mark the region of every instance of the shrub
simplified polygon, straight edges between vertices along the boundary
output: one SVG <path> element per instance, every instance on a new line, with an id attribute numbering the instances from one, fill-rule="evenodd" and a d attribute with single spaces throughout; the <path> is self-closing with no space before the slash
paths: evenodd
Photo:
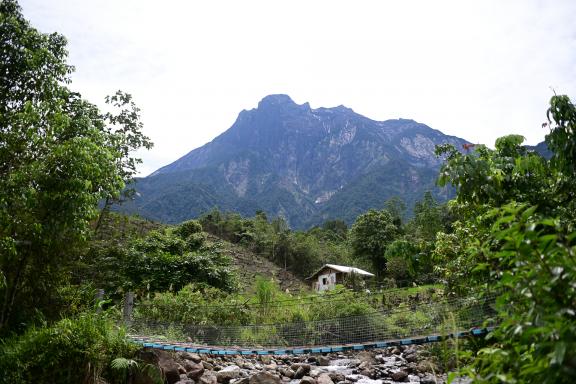
<path id="1" fill-rule="evenodd" d="M 2 372 L 1 382 L 14 384 L 23 383 L 97 383 L 102 377 L 110 382 L 116 382 L 110 369 L 110 363 L 117 357 L 133 357 L 137 349 L 136 345 L 129 342 L 123 330 L 117 327 L 103 315 L 97 315 L 90 313 L 85 313 L 73 319 L 66 318 L 50 326 L 31 328 L 23 334 L 6 339 L 0 347 L 0 372 Z"/>

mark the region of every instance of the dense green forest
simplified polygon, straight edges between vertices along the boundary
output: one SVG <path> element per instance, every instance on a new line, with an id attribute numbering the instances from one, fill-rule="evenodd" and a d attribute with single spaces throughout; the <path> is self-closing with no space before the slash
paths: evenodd
<path id="1" fill-rule="evenodd" d="M 332 220 L 306 231 L 292 231 L 282 218 L 269 218 L 261 212 L 248 219 L 235 213 L 214 210 L 201 217 L 171 227 L 109 212 L 111 204 L 131 197 L 129 187 L 139 162 L 132 152 L 153 145 L 142 132 L 138 109 L 129 94 L 118 92 L 106 99 L 112 112 L 103 112 L 69 88 L 72 67 L 67 63 L 66 39 L 59 34 L 41 34 L 25 20 L 16 1 L 0 1 L 0 339 L 0 382 L 93 383 L 124 383 L 128 380 L 118 361 L 136 360 L 138 347 L 129 341 L 120 319 L 123 294 L 133 291 L 139 304 L 134 318 L 216 324 L 245 324 L 305 320 L 364 313 L 377 307 L 397 305 L 408 298 L 399 292 L 393 302 L 374 301 L 371 296 L 342 286 L 331 294 L 342 298 L 337 306 L 327 296 L 280 292 L 273 281 L 257 278 L 251 294 L 240 285 L 220 242 L 232 242 L 305 278 L 325 263 L 352 265 L 375 272 L 379 287 L 428 286 L 418 292 L 422 301 L 436 295 L 480 297 L 489 291 L 498 293 L 498 327 L 483 341 L 464 344 L 457 350 L 466 364 L 459 372 L 479 383 L 573 383 L 576 374 L 576 108 L 567 96 L 553 95 L 543 129 L 549 130 L 545 140 L 553 156 L 548 160 L 522 145 L 524 138 L 514 134 L 497 139 L 494 150 L 480 144 L 464 150 L 447 145 L 436 148 L 444 160 L 438 179 L 441 186 L 450 184 L 456 188 L 456 199 L 440 205 L 429 192 L 413 206 L 413 217 L 406 217 L 406 206 L 399 197 L 386 201 L 383 209 L 361 213 L 350 228 L 341 220 Z M 288 300 L 311 297 L 309 306 L 292 305 L 280 312 L 269 307 L 276 300 Z M 104 300 L 94 300 L 97 288 L 106 290 Z M 150 377 L 159 375 L 150 367 Z M 259 311 L 249 309 L 257 302 Z"/>

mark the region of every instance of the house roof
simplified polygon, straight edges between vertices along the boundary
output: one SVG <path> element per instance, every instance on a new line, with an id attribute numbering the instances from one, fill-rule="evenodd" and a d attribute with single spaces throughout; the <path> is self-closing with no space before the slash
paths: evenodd
<path id="1" fill-rule="evenodd" d="M 355 273 L 359 275 L 368 277 L 372 277 L 375 275 L 374 274 L 358 268 L 331 264 L 326 264 L 309 277 L 306 279 L 312 279 L 325 269 L 328 268 L 344 273 Z"/>

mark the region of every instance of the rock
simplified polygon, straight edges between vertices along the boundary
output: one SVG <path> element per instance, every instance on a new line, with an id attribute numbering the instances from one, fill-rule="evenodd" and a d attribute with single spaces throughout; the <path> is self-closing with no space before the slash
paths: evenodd
<path id="1" fill-rule="evenodd" d="M 391 354 L 399 355 L 402 352 L 400 348 L 396 347 L 394 347 L 391 352 Z"/>
<path id="2" fill-rule="evenodd" d="M 329 374 L 325 373 L 322 373 L 317 379 L 317 384 L 334 384 L 333 380 L 332 379 Z"/>
<path id="3" fill-rule="evenodd" d="M 299 366 L 296 371 L 294 377 L 296 379 L 301 379 L 310 372 L 311 368 L 311 366 L 307 364 L 299 364 Z M 294 369 L 294 365 L 293 364 L 292 369 Z"/>
<path id="4" fill-rule="evenodd" d="M 407 381 L 408 377 L 408 374 L 404 371 L 400 370 L 391 374 L 390 377 L 395 381 L 401 382 L 406 381 Z"/>
<path id="5" fill-rule="evenodd" d="M 320 356 L 317 358 L 317 362 L 319 366 L 329 366 L 330 364 L 330 358 L 326 356 Z"/>
<path id="6" fill-rule="evenodd" d="M 218 384 L 219 383 L 227 384 L 233 379 L 239 378 L 240 374 L 240 369 L 238 366 L 232 365 L 233 366 L 228 366 L 223 368 L 219 371 L 216 374 Z"/>
<path id="7" fill-rule="evenodd" d="M 165 378 L 165 381 L 169 384 L 173 384 L 180 381 L 180 376 L 179 367 L 180 365 L 175 362 L 173 358 L 173 355 L 165 351 L 158 350 L 154 351 L 158 359 L 156 364 L 161 370 Z"/>
<path id="8" fill-rule="evenodd" d="M 436 380 L 436 377 L 428 374 L 426 375 L 420 379 L 420 384 L 439 384 L 440 382 Z"/>
<path id="9" fill-rule="evenodd" d="M 309 376 L 305 376 L 300 380 L 300 384 L 317 384 L 316 381 L 316 380 Z"/>
<path id="10" fill-rule="evenodd" d="M 173 384 L 179 381 L 180 381 L 180 374 L 176 363 L 172 361 L 172 364 L 164 364 L 161 368 L 167 383 L 169 384 Z"/>
<path id="11" fill-rule="evenodd" d="M 334 383 L 338 383 L 346 380 L 345 375 L 341 373 L 337 372 L 331 372 L 327 374 L 329 375 L 329 376 Z"/>
<path id="12" fill-rule="evenodd" d="M 249 378 L 249 384 L 281 384 L 281 380 L 276 376 L 266 371 L 256 373 Z"/>
<path id="13" fill-rule="evenodd" d="M 202 360 L 200 356 L 198 354 L 186 352 L 184 352 L 179 354 L 180 358 L 186 360 L 190 360 L 194 362 L 195 363 L 200 363 Z"/>
<path id="14" fill-rule="evenodd" d="M 214 370 L 214 365 L 211 363 L 207 361 L 202 361 L 201 363 L 203 366 L 205 370 Z"/>
<path id="15" fill-rule="evenodd" d="M 366 361 L 362 361 L 358 367 L 356 367 L 360 370 L 363 370 L 368 368 L 372 365 L 370 363 Z"/>
<path id="16" fill-rule="evenodd" d="M 417 367 L 417 371 L 424 373 L 437 372 L 439 371 L 437 367 L 434 363 L 427 360 L 425 360 L 418 363 L 416 369 Z"/>
<path id="17" fill-rule="evenodd" d="M 242 377 L 244 378 L 235 379 L 231 381 L 230 380 L 230 384 L 249 384 L 249 378 L 247 377 Z"/>
<path id="18" fill-rule="evenodd" d="M 146 363 L 157 366 L 159 361 L 159 357 L 155 350 L 140 350 L 138 353 L 138 358 Z"/>
<path id="19" fill-rule="evenodd" d="M 285 367 L 287 368 L 279 368 L 278 371 L 282 376 L 292 379 L 295 375 L 295 373 L 291 368 Z"/>
<path id="20" fill-rule="evenodd" d="M 180 375 L 181 374 L 186 374 L 187 371 L 186 370 L 181 364 L 177 364 L 178 370 Z"/>
<path id="21" fill-rule="evenodd" d="M 272 358 L 270 356 L 266 355 L 262 355 L 260 356 L 260 360 L 263 364 L 267 365 L 271 363 L 272 362 Z"/>
<path id="22" fill-rule="evenodd" d="M 276 363 L 273 362 L 267 365 L 265 365 L 265 369 L 273 371 L 277 370 L 278 367 Z"/>
<path id="23" fill-rule="evenodd" d="M 420 383 L 421 381 L 420 377 L 416 375 L 408 375 L 408 381 L 411 383 Z"/>
<path id="24" fill-rule="evenodd" d="M 197 381 L 196 379 L 197 384 L 217 384 L 217 378 L 215 374 L 211 371 L 204 371 L 204 373 Z"/>
<path id="25" fill-rule="evenodd" d="M 189 379 L 182 379 L 184 380 L 180 380 L 175 383 L 176 384 L 195 384 L 195 382 L 193 380 Z"/>
<path id="26" fill-rule="evenodd" d="M 185 370 L 186 368 L 188 378 L 195 380 L 196 380 L 201 377 L 204 373 L 205 369 L 203 364 L 199 363 L 194 363 L 190 361 L 187 361 L 184 366 Z"/>
<path id="27" fill-rule="evenodd" d="M 405 360 L 409 362 L 416 362 L 417 360 L 417 355 L 416 353 L 412 353 L 410 354 L 404 355 Z"/>
<path id="28" fill-rule="evenodd" d="M 372 364 L 376 363 L 375 353 L 368 351 L 363 351 L 359 353 L 358 352 L 357 358 L 361 363 L 364 362 L 365 362 L 372 365 Z"/>

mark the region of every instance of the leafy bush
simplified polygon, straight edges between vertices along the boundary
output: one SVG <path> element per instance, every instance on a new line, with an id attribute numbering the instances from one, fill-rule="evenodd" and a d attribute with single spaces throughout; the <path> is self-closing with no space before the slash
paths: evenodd
<path id="1" fill-rule="evenodd" d="M 576 232 L 571 232 L 557 219 L 542 219 L 535 212 L 536 208 L 511 204 L 492 212 L 498 219 L 492 230 L 495 237 L 502 242 L 502 247 L 488 256 L 501 266 L 492 272 L 501 276 L 498 286 L 504 291 L 498 302 L 501 324 L 491 336 L 494 345 L 480 350 L 471 372 L 479 382 L 488 383 L 513 382 L 526 383 L 572 383 L 576 374 L 576 285 L 576 264 L 574 260 L 576 252 Z"/>
<path id="2" fill-rule="evenodd" d="M 64 319 L 51 326 L 46 326 L 28 329 L 24 334 L 5 339 L 0 346 L 0 372 L 2 372 L 1 382 L 14 384 L 38 382 L 51 383 L 98 383 L 102 377 L 112 383 L 115 382 L 114 374 L 110 369 L 110 364 L 116 357 L 132 357 L 138 348 L 129 342 L 123 330 L 118 328 L 104 316 L 95 315 L 90 313 L 85 313 L 75 318 Z"/>

